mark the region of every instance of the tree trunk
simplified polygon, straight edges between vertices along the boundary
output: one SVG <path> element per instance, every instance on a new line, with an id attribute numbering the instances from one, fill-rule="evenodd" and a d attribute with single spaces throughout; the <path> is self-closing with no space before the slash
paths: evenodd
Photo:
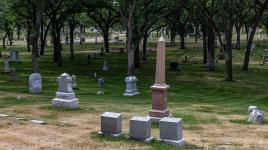
<path id="1" fill-rule="evenodd" d="M 208 30 L 208 63 L 209 71 L 215 71 L 215 61 L 214 63 L 215 51 L 214 47 L 215 35 L 213 30 L 213 26 L 212 23 L 209 23 Z"/>
<path id="2" fill-rule="evenodd" d="M 171 39 L 171 45 L 175 46 L 175 40 L 176 34 L 176 30 L 174 25 L 170 25 Z"/>
<path id="3" fill-rule="evenodd" d="M 5 35 L 3 38 L 3 49 L 7 48 L 6 47 L 5 45 L 6 43 L 7 31 Z"/>
<path id="4" fill-rule="evenodd" d="M 236 49 L 241 49 L 241 40 L 240 35 L 241 31 L 241 27 L 236 27 L 237 37 Z"/>
<path id="5" fill-rule="evenodd" d="M 207 29 L 206 24 L 207 23 L 203 23 L 203 28 L 202 26 L 203 34 L 203 64 L 207 64 L 207 32 L 206 27 Z"/>
<path id="6" fill-rule="evenodd" d="M 128 53 L 128 76 L 134 76 L 134 51 L 135 51 L 133 47 L 135 47 L 132 44 L 132 27 L 131 23 L 128 23 L 127 26 L 127 45 L 126 45 Z"/>
<path id="7" fill-rule="evenodd" d="M 8 35 L 9 45 L 12 46 L 13 45 L 12 38 L 12 33 L 10 29 L 7 30 Z"/>
<path id="8" fill-rule="evenodd" d="M 56 48 L 57 54 L 57 66 L 60 67 L 62 66 L 62 55 L 61 50 L 62 52 L 61 37 L 61 28 L 57 28 L 56 35 L 57 33 L 56 38 L 56 42 L 57 42 L 56 46 L 57 50 Z"/>
<path id="9" fill-rule="evenodd" d="M 72 61 L 74 58 L 74 31 L 75 27 L 74 22 L 70 23 L 69 22 L 70 34 L 70 54 L 71 56 L 70 57 Z"/>
<path id="10" fill-rule="evenodd" d="M 248 71 L 249 62 L 250 58 L 251 48 L 254 36 L 256 31 L 256 27 L 254 27 L 253 26 L 252 31 L 249 36 L 249 38 L 247 44 L 247 49 L 245 55 L 243 67 L 243 70 Z"/>
<path id="11" fill-rule="evenodd" d="M 134 60 L 134 67 L 136 68 L 140 68 L 140 60 L 139 47 L 139 42 L 135 42 L 135 46 L 133 47 L 135 47 Z"/>
<path id="12" fill-rule="evenodd" d="M 185 45 L 184 30 L 185 29 L 181 29 L 180 32 L 180 47 L 181 49 L 185 49 L 186 48 Z"/>
<path id="13" fill-rule="evenodd" d="M 145 63 L 147 60 L 147 47 L 148 35 L 148 31 L 145 35 L 144 33 L 143 42 L 143 57 L 142 59 Z"/>
<path id="14" fill-rule="evenodd" d="M 195 25 L 195 43 L 198 43 L 198 25 Z"/>
<path id="15" fill-rule="evenodd" d="M 30 52 L 31 50 L 31 46 L 30 48 L 31 42 L 31 38 L 30 40 L 31 32 L 31 27 L 29 19 L 27 19 L 27 35 L 26 39 L 27 43 L 27 52 Z"/>
<path id="16" fill-rule="evenodd" d="M 106 53 L 109 53 L 109 31 L 106 31 L 103 33 L 104 43 Z"/>

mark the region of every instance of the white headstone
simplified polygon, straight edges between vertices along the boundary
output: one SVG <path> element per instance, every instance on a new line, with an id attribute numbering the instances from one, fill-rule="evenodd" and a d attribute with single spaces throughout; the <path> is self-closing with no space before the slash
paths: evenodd
<path id="1" fill-rule="evenodd" d="M 138 81 L 136 77 L 134 76 L 128 76 L 130 77 L 126 77 L 125 81 L 126 85 L 126 89 L 124 95 L 122 96 L 126 96 L 129 97 L 139 95 L 139 91 L 138 93 L 136 82 Z"/>
<path id="2" fill-rule="evenodd" d="M 56 98 L 53 99 L 52 103 L 53 107 L 61 107 L 66 108 L 75 109 L 79 108 L 79 102 L 77 98 L 75 97 L 75 93 L 73 92 L 72 85 L 72 79 L 69 74 L 65 73 L 64 73 L 57 78 L 58 84 L 58 91 L 56 93 Z"/>
<path id="3" fill-rule="evenodd" d="M 38 73 L 34 73 L 30 75 L 29 78 L 29 92 L 35 94 L 37 94 L 41 92 L 42 90 L 42 78 L 40 74 Z"/>
<path id="4" fill-rule="evenodd" d="M 264 112 L 260 110 L 259 110 L 257 106 L 250 106 L 248 109 L 248 110 L 250 113 L 249 117 L 248 122 L 259 124 L 262 124 L 264 121 Z"/>

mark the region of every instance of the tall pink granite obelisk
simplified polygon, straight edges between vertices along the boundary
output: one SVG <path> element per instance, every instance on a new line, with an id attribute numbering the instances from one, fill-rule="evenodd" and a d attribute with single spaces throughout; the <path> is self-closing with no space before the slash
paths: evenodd
<path id="1" fill-rule="evenodd" d="M 149 117 L 151 117 L 153 121 L 158 121 L 164 117 L 169 117 L 169 111 L 167 105 L 167 89 L 170 87 L 166 84 L 165 77 L 165 53 L 166 49 L 165 40 L 163 37 L 161 37 L 158 42 L 157 49 L 156 68 L 155 83 L 152 87 L 151 85 L 152 93 L 152 109 L 149 113 Z"/>

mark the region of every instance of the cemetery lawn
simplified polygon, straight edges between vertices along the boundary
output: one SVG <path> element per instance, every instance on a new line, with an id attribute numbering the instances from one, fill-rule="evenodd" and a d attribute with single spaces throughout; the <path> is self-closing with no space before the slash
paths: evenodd
<path id="1" fill-rule="evenodd" d="M 127 60 L 127 54 L 111 52 L 107 57 L 110 72 L 100 72 L 103 60 L 99 59 L 93 60 L 89 66 L 87 62 L 87 54 L 95 49 L 90 45 L 75 47 L 80 51 L 76 53 L 74 62 L 70 60 L 68 47 L 64 50 L 63 61 L 64 67 L 58 68 L 52 61 L 52 54 L 49 49 L 47 55 L 40 58 L 40 72 L 43 78 L 43 92 L 38 95 L 28 94 L 28 77 L 31 72 L 31 61 L 30 56 L 26 51 L 21 54 L 21 64 L 9 64 L 17 70 L 17 81 L 12 83 L 10 75 L 0 75 L 0 112 L 11 115 L 11 117 L 0 117 L 0 149 L 68 149 L 83 150 L 87 149 L 112 150 L 124 149 L 149 150 L 171 150 L 176 148 L 154 141 L 150 144 L 145 144 L 127 139 L 129 120 L 133 115 L 147 116 L 151 106 L 150 86 L 154 83 L 155 61 L 155 52 L 150 52 L 148 56 L 148 63 L 142 63 L 140 69 L 136 69 L 135 74 L 139 80 L 138 85 L 140 96 L 128 98 L 122 96 L 125 89 L 124 80 L 126 76 Z M 264 47 L 257 47 L 251 58 L 250 72 L 241 71 L 244 54 L 244 50 L 234 50 L 234 83 L 224 81 L 224 62 L 220 60 L 216 67 L 216 72 L 209 72 L 202 64 L 202 52 L 195 49 L 179 50 L 175 47 L 168 47 L 167 58 L 167 82 L 171 87 L 168 94 L 168 105 L 172 115 L 183 119 L 184 125 L 184 137 L 187 143 L 185 149 L 264 149 L 268 147 L 268 121 L 263 125 L 248 124 L 246 120 L 248 116 L 247 108 L 251 105 L 256 105 L 267 112 L 268 108 L 268 65 L 261 65 Z M 56 77 L 64 72 L 77 75 L 78 88 L 75 92 L 80 101 L 81 110 L 73 110 L 55 109 L 51 107 L 51 102 L 57 89 Z M 123 112 L 123 130 L 126 134 L 125 137 L 116 139 L 100 136 L 96 133 L 100 130 L 100 116 L 104 111 Z M 100 77 L 106 78 L 105 95 L 97 96 L 98 87 L 97 82 Z M 168 63 L 174 59 L 180 63 L 180 72 L 168 71 Z M 26 120 L 39 119 L 47 121 L 47 125 L 33 125 Z M 152 124 L 152 133 L 154 137 L 158 138 L 158 124 Z M 190 61 L 197 61 L 197 64 L 189 62 L 182 62 L 186 54 Z M 92 77 L 95 71 L 97 74 L 97 78 Z M 19 121 L 15 118 L 25 118 Z"/>

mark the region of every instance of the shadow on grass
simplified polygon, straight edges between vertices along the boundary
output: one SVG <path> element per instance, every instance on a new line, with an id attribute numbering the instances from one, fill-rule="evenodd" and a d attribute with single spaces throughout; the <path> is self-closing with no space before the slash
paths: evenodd
<path id="1" fill-rule="evenodd" d="M 127 143 L 131 145 L 139 145 L 143 146 L 147 145 L 151 147 L 156 150 L 179 150 L 177 149 L 184 150 L 196 150 L 201 149 L 199 150 L 203 149 L 200 147 L 194 146 L 196 145 L 191 145 L 186 143 L 185 147 L 181 148 L 176 147 L 166 144 L 162 142 L 156 141 L 155 139 L 150 143 L 147 144 L 145 143 L 134 140 L 129 139 L 125 136 L 118 137 L 116 138 L 104 135 L 100 135 L 97 133 L 92 133 L 90 136 L 90 138 L 98 142 L 122 142 Z"/>

